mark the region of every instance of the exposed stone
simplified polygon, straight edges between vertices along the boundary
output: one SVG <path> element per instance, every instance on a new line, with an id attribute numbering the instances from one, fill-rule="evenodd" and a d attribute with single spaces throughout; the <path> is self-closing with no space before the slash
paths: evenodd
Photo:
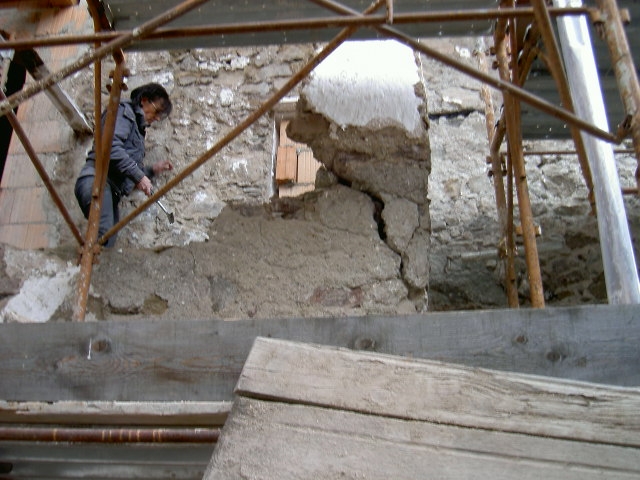
<path id="1" fill-rule="evenodd" d="M 393 42 L 379 42 L 377 51 L 380 63 L 386 65 L 381 80 L 376 66 L 362 61 L 362 55 L 358 55 L 358 41 L 343 50 L 339 50 L 303 86 L 301 99 L 298 106 L 298 116 L 291 121 L 288 130 L 289 137 L 310 145 L 316 157 L 339 179 L 383 202 L 382 215 L 386 240 L 390 247 L 402 256 L 402 277 L 412 289 L 423 291 L 428 282 L 429 262 L 429 233 L 427 229 L 419 229 L 421 215 L 429 228 L 427 197 L 429 168 L 429 141 L 421 106 L 425 101 L 418 95 L 425 90 L 414 86 L 421 81 L 412 51 Z"/>
<path id="2" fill-rule="evenodd" d="M 403 278 L 411 287 L 420 290 L 424 289 L 428 285 L 429 279 L 430 263 L 429 259 L 430 245 L 429 235 L 425 234 L 415 234 L 404 251 L 402 256 L 403 260 L 402 270 Z"/>
<path id="3" fill-rule="evenodd" d="M 405 199 L 389 198 L 384 201 L 384 208 L 382 211 L 382 217 L 385 227 L 386 241 L 393 250 L 399 253 L 406 251 L 409 243 L 420 224 L 419 219 L 418 209 L 416 204 Z"/>

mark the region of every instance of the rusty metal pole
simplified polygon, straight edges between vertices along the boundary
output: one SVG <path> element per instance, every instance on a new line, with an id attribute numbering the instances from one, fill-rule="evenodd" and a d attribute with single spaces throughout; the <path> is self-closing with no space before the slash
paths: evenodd
<path id="1" fill-rule="evenodd" d="M 168 181 L 152 195 L 104 234 L 98 243 L 104 243 L 110 237 L 116 233 L 183 180 L 189 176 L 248 128 L 263 115 L 269 111 L 314 69 L 318 65 L 342 44 L 346 40 L 356 32 L 357 27 L 348 27 L 342 31 L 330 42 L 299 71 L 293 76 L 274 94 L 264 103 L 228 133 L 224 137 L 192 163 Z M 374 11 L 384 5 L 386 0 L 378 0 L 366 10 L 365 14 Z"/>
<path id="2" fill-rule="evenodd" d="M 103 199 L 104 188 L 106 183 L 112 142 L 125 74 L 124 58 L 115 55 L 116 63 L 102 138 L 102 144 L 95 144 L 96 152 L 100 152 L 96 164 L 94 181 L 92 191 L 92 200 L 89 213 L 87 231 L 80 261 L 80 271 L 78 279 L 78 293 L 73 312 L 73 321 L 83 321 L 85 317 L 94 258 L 99 252 L 100 246 L 97 242 Z M 96 123 L 101 122 L 99 117 Z"/>
<path id="3" fill-rule="evenodd" d="M 575 113 L 574 105 L 568 83 L 567 75 L 561 58 L 560 51 L 552 26 L 548 7 L 545 0 L 533 0 L 533 5 L 537 28 L 538 28 L 547 52 L 547 67 L 555 81 L 562 105 L 570 112 Z M 591 170 L 587 157 L 587 153 L 580 130 L 575 125 L 569 125 L 571 135 L 574 142 L 580 166 L 588 188 L 588 199 L 594 211 L 595 204 L 594 189 Z"/>
<path id="4" fill-rule="evenodd" d="M 230 35 L 242 33 L 257 33 L 273 31 L 342 28 L 349 26 L 369 27 L 375 25 L 390 24 L 389 9 L 386 15 L 372 15 L 365 18 L 357 16 L 334 17 L 336 16 L 294 20 L 284 20 L 226 24 L 204 26 L 160 29 L 145 36 L 144 41 L 149 40 L 192 37 L 197 36 Z M 438 22 L 465 21 L 472 22 L 476 20 L 492 21 L 498 18 L 531 17 L 534 11 L 526 6 L 513 9 L 487 9 L 396 13 L 391 9 L 393 24 L 434 23 Z M 92 34 L 68 35 L 6 40 L 6 49 L 21 49 L 107 42 L 111 41 L 123 35 L 130 35 L 131 31 L 106 31 Z M 590 14 L 591 9 L 586 7 L 560 9 L 548 8 L 551 15 L 562 16 Z M 89 8 L 96 0 L 89 2 Z"/>
<path id="5" fill-rule="evenodd" d="M 517 194 L 520 217 L 523 233 L 523 238 L 530 292 L 530 300 L 533 308 L 544 308 L 544 298 L 534 224 L 531 209 L 526 172 L 522 150 L 522 135 L 520 119 L 520 102 L 512 95 L 506 92 L 504 105 L 507 124 L 507 130 L 509 155 L 513 164 L 513 171 Z M 513 60 L 517 54 L 517 43 L 515 35 L 516 30 L 515 24 L 511 22 L 509 39 L 512 60 L 511 66 L 514 71 L 510 71 L 507 52 L 503 52 L 499 59 L 499 75 L 505 81 L 519 78 L 517 66 L 517 62 Z M 503 42 L 504 48 L 507 48 L 507 42 Z"/>
<path id="6" fill-rule="evenodd" d="M 48 191 L 74 236 L 80 245 L 84 244 L 79 230 L 73 221 L 61 198 L 58 194 L 50 178 L 28 138 L 17 117 L 12 110 L 6 115 L 15 133 L 21 142 L 26 152 L 33 164 Z M 0 100 L 7 98 L 1 88 L 0 91 Z"/>
<path id="7" fill-rule="evenodd" d="M 505 287 L 507 295 L 507 301 L 510 308 L 519 308 L 519 300 L 517 288 L 517 279 L 515 265 L 515 246 L 513 230 L 513 202 L 508 203 L 505 194 L 505 187 L 502 172 L 502 166 L 500 148 L 506 130 L 504 115 L 495 127 L 495 132 L 491 140 L 490 149 L 490 156 L 494 173 L 493 177 L 497 208 L 501 231 L 501 240 L 499 244 L 499 254 L 505 264 Z M 499 20 L 494 35 L 494 43 L 499 64 L 507 62 L 506 29 L 506 20 Z M 507 168 L 507 175 L 511 176 L 511 172 Z M 513 193 L 509 190 L 510 198 Z"/>
<path id="8" fill-rule="evenodd" d="M 508 306 L 512 308 L 519 308 L 514 261 L 514 254 L 508 255 L 509 245 L 508 235 L 509 229 L 508 222 L 507 203 L 499 149 L 490 151 L 490 156 L 492 172 L 492 177 L 495 193 L 496 205 L 500 230 L 500 238 L 498 252 L 500 257 L 503 261 L 505 269 L 505 284 Z M 489 88 L 484 84 L 481 93 L 485 103 L 487 136 L 491 146 L 497 131 L 493 102 Z M 481 46 L 475 50 L 481 72 L 488 73 L 488 68 L 486 56 L 484 52 L 484 41 Z M 501 38 L 504 42 L 504 35 L 495 34 Z M 500 40 L 496 39 L 494 43 L 498 44 Z"/>
<path id="9" fill-rule="evenodd" d="M 69 65 L 24 88 L 0 103 L 0 116 L 5 115 L 16 107 L 22 102 L 34 96 L 51 85 L 59 82 L 93 62 L 128 46 L 152 32 L 161 26 L 187 13 L 209 0 L 186 0 L 181 4 L 145 23 L 128 34 L 120 36 L 107 44 L 84 55 Z"/>
<path id="10" fill-rule="evenodd" d="M 86 443 L 108 444 L 143 443 L 150 443 L 154 444 L 169 443 L 212 444 L 218 441 L 221 429 L 207 428 L 107 428 L 65 427 L 10 426 L 0 426 L 0 441 L 41 442 Z"/>
<path id="11" fill-rule="evenodd" d="M 100 59 L 96 59 L 94 66 L 94 138 L 96 161 L 96 173 L 92 190 L 92 204 L 91 209 L 98 211 L 93 215 L 98 217 L 98 227 L 94 218 L 89 223 L 87 229 L 87 238 L 90 238 L 92 243 L 96 242 L 98 233 L 99 221 L 102 205 L 103 191 L 106 180 L 106 173 L 102 173 L 109 168 L 104 160 L 103 149 L 98 147 L 102 145 L 102 136 L 103 128 L 101 119 L 102 113 L 102 100 L 101 96 L 102 76 L 102 64 Z M 81 268 L 78 283 L 78 289 L 75 307 L 73 313 L 73 320 L 85 321 L 87 303 L 96 245 L 81 250 L 80 260 Z M 94 31 L 102 30 L 105 22 L 104 12 L 95 0 L 87 0 L 88 8 L 94 24 Z M 113 58 L 123 59 L 121 51 Z M 96 41 L 95 49 L 100 48 L 100 43 Z"/>
<path id="12" fill-rule="evenodd" d="M 626 113 L 631 116 L 631 133 L 636 157 L 638 161 L 638 167 L 636 171 L 636 182 L 640 190 L 640 85 L 624 28 L 621 16 L 615 0 L 595 0 L 601 12 L 601 22 L 597 23 L 604 34 L 604 38 L 608 46 L 621 97 Z"/>
<path id="13" fill-rule="evenodd" d="M 357 26 L 364 27 L 389 23 L 400 25 L 454 21 L 494 20 L 498 18 L 529 17 L 533 15 L 533 9 L 525 7 L 510 9 L 490 9 L 448 10 L 433 12 L 394 12 L 392 7 L 392 22 L 390 22 L 389 9 L 386 15 L 372 15 L 365 17 L 321 17 L 309 19 L 238 23 L 177 28 L 162 28 L 145 36 L 144 40 L 151 40 L 219 35 L 232 35 L 240 33 L 277 32 L 284 30 L 301 30 L 351 27 Z M 130 35 L 131 31 L 122 30 L 117 32 L 112 31 L 89 34 L 52 36 L 33 38 L 7 40 L 5 45 L 0 45 L 0 50 L 7 49 L 17 50 L 29 48 L 49 47 L 84 44 L 99 42 L 109 42 L 123 35 Z M 589 6 L 577 8 L 549 8 L 549 14 L 557 16 L 591 14 Z"/>
<path id="14" fill-rule="evenodd" d="M 96 169 L 92 191 L 92 200 L 89 214 L 87 232 L 80 262 L 80 270 L 78 286 L 78 296 L 73 314 L 74 320 L 83 321 L 85 316 L 92 269 L 95 256 L 99 253 L 100 247 L 97 241 L 104 189 L 106 183 L 111 147 L 111 140 L 113 136 L 125 73 L 124 56 L 115 55 L 116 63 L 110 97 L 106 115 L 104 129 L 101 140 L 101 144 L 96 143 Z"/>

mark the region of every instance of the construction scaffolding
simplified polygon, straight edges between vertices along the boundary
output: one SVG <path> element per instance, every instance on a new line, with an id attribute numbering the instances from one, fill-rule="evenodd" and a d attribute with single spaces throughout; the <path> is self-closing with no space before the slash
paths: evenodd
<path id="1" fill-rule="evenodd" d="M 505 263 L 507 299 L 510 307 L 518 307 L 514 262 L 515 255 L 514 188 L 517 199 L 533 307 L 544 307 L 544 295 L 536 243 L 536 229 L 531 211 L 524 162 L 522 108 L 531 108 L 567 126 L 575 147 L 589 193 L 589 201 L 606 223 L 600 227 L 602 246 L 610 303 L 640 303 L 640 289 L 621 197 L 621 188 L 609 177 L 593 167 L 586 144 L 592 141 L 611 146 L 631 135 L 636 156 L 640 160 L 640 88 L 623 23 L 630 15 L 623 2 L 597 0 L 596 6 L 556 0 L 553 6 L 543 0 L 480 0 L 469 2 L 379 0 L 370 5 L 361 0 L 352 0 L 341 3 L 331 0 L 290 1 L 232 7 L 226 2 L 201 0 L 157 1 L 86 0 L 96 30 L 93 35 L 51 37 L 15 40 L 8 34 L 3 47 L 19 51 L 73 44 L 94 44 L 92 50 L 66 67 L 38 78 L 36 82 L 7 97 L 0 97 L 0 114 L 7 117 L 81 248 L 81 272 L 73 319 L 81 321 L 85 318 L 92 267 L 103 243 L 213 157 L 272 108 L 343 42 L 353 38 L 392 38 L 485 84 L 487 131 L 490 143 L 489 159 L 495 190 L 500 231 L 499 254 Z M 128 75 L 124 51 L 233 45 L 323 41 L 324 48 L 262 105 L 112 228 L 102 238 L 98 238 L 98 226 L 117 106 Z M 103 107 L 101 100 L 101 61 L 110 54 L 115 62 L 104 129 L 97 123 L 94 134 L 97 148 L 96 174 L 88 226 L 84 238 L 76 228 L 12 110 L 19 104 L 93 63 L 95 70 L 95 118 L 100 118 Z M 575 113 L 580 110 L 567 78 L 579 75 L 561 54 L 553 19 L 588 19 L 606 41 L 625 114 L 615 119 L 618 129 L 612 134 L 605 124 Z M 460 35 L 493 35 L 493 46 L 478 51 L 479 69 L 472 68 L 425 45 L 420 37 Z M 560 106 L 525 87 L 532 68 L 546 69 L 555 83 Z M 502 93 L 504 109 L 496 122 L 489 86 Z M 499 75 L 490 74 L 486 56 L 496 56 L 492 63 Z M 202 24 L 207 17 L 220 20 L 214 24 Z M 236 22 L 240 17 L 256 21 Z M 501 150 L 506 139 L 506 154 Z M 45 5 L 48 1 L 30 3 Z"/>

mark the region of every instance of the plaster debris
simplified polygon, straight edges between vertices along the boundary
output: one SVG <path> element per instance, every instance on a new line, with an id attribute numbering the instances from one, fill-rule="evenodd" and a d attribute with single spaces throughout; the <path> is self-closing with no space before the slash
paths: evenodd
<path id="1" fill-rule="evenodd" d="M 79 266 L 67 266 L 67 268 L 59 271 L 52 276 L 35 272 L 34 276 L 25 280 L 18 294 L 11 298 L 0 314 L 0 323 L 9 322 L 17 322 L 26 323 L 30 322 L 39 323 L 45 322 L 50 320 L 68 297 L 76 285 L 76 280 L 79 270 Z"/>

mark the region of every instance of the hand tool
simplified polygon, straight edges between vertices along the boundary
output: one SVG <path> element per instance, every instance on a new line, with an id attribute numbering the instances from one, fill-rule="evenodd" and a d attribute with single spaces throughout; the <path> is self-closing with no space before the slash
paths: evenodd
<path id="1" fill-rule="evenodd" d="M 156 200 L 157 205 L 158 205 L 167 216 L 169 223 L 172 224 L 174 223 L 174 214 L 173 212 L 169 212 L 165 207 L 160 201 L 161 200 Z M 151 195 L 155 194 L 154 193 L 152 189 L 151 191 Z"/>

